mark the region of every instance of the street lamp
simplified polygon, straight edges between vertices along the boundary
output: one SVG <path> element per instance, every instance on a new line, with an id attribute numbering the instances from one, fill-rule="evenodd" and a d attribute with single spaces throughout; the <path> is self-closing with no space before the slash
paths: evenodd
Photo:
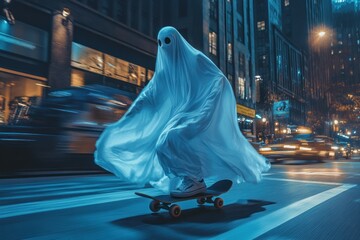
<path id="1" fill-rule="evenodd" d="M 312 31 L 310 37 L 310 45 L 315 51 L 319 51 L 322 47 L 323 48 L 329 47 L 333 33 L 332 29 L 328 27 L 322 25 L 322 26 L 315 27 Z"/>
<path id="2" fill-rule="evenodd" d="M 326 32 L 324 31 L 320 31 L 318 34 L 319 37 L 321 38 L 325 36 L 326 34 Z"/>

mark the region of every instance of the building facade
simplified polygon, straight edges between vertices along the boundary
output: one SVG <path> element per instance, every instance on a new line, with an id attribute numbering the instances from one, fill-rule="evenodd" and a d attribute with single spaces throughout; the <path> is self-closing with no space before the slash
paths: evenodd
<path id="1" fill-rule="evenodd" d="M 222 71 L 229 81 L 233 88 L 237 103 L 239 126 L 246 135 L 253 135 L 255 130 L 255 109 L 256 103 L 254 43 L 253 30 L 253 1 L 247 0 L 205 0 L 201 1 L 175 0 L 170 1 L 166 1 L 166 9 L 173 9 L 167 18 L 167 23 L 177 28 L 182 35 L 196 48 L 201 51 L 211 59 Z"/>
<path id="2" fill-rule="evenodd" d="M 204 53 L 221 69 L 232 85 L 237 103 L 239 126 L 250 135 L 254 134 L 255 105 L 256 103 L 254 41 L 253 0 L 205 0 L 201 1 L 177 0 L 168 1 L 164 0 L 61 0 L 57 1 L 21 0 L 14 0 L 9 7 L 16 19 L 16 24 L 2 23 L 1 34 L 6 37 L 8 45 L 0 46 L 0 53 L 6 57 L 0 59 L 1 86 L 0 90 L 6 105 L 17 97 L 35 98 L 40 97 L 49 90 L 92 84 L 101 84 L 132 92 L 138 93 L 151 78 L 154 72 L 157 48 L 156 40 L 158 31 L 164 26 L 172 25 L 196 48 Z M 10 108 L 4 108 L 4 120 L 10 116 Z M 63 10 L 69 11 L 69 16 L 63 15 Z M 13 93 L 16 86 L 21 92 Z M 24 86 L 25 82 L 36 90 Z M 34 35 L 34 39 L 27 38 Z"/>
<path id="3" fill-rule="evenodd" d="M 8 7 L 16 20 L 16 24 L 12 24 L 4 17 L 0 22 L 0 79 L 1 123 L 5 125 L 13 113 L 11 104 L 31 104 L 42 96 L 49 90 L 64 88 L 71 86 L 80 86 L 88 84 L 100 84 L 114 87 L 131 92 L 138 93 L 154 73 L 157 45 L 156 40 L 137 31 L 121 23 L 123 10 L 121 6 L 112 7 L 100 5 L 111 2 L 121 5 L 118 1 L 72 1 L 41 1 L 33 0 L 27 1 L 17 0 L 10 3 Z M 113 19 L 106 15 L 106 9 L 114 11 Z M 99 5 L 94 6 L 95 2 Z"/>
<path id="4" fill-rule="evenodd" d="M 360 130 L 360 2 L 355 0 L 348 0 L 346 1 L 333 1 L 333 25 L 334 31 L 331 43 L 331 55 L 330 59 L 331 63 L 331 87 L 332 91 L 331 104 L 331 114 L 330 118 L 332 123 L 337 122 L 338 124 L 332 126 L 333 136 L 338 132 L 346 135 L 349 131 L 354 137 Z"/>
<path id="5" fill-rule="evenodd" d="M 306 102 L 306 124 L 314 129 L 317 133 L 326 133 L 329 120 L 328 112 L 329 108 L 330 98 L 329 88 L 330 84 L 330 64 L 329 59 L 330 55 L 330 42 L 332 29 L 331 26 L 331 0 L 320 0 L 316 1 L 310 0 L 303 1 L 287 0 L 282 0 L 283 24 L 283 34 L 304 54 L 305 68 L 304 76 L 305 80 Z"/>
<path id="6" fill-rule="evenodd" d="M 257 1 L 254 8 L 255 14 L 255 27 L 256 71 L 259 96 L 257 100 L 259 107 L 259 112 L 263 117 L 263 121 L 258 128 L 264 129 L 263 134 L 268 135 L 272 134 L 279 135 L 287 131 L 287 125 L 303 125 L 305 121 L 305 96 L 304 89 L 306 77 L 306 62 L 303 52 L 296 46 L 292 42 L 284 33 L 285 23 L 283 16 L 283 1 L 269 0 Z"/>

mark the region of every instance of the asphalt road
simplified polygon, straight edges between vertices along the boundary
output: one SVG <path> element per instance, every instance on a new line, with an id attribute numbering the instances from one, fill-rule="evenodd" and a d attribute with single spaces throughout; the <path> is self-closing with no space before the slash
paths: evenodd
<path id="1" fill-rule="evenodd" d="M 150 201 L 134 194 L 135 190 L 156 195 L 157 190 L 147 187 L 128 184 L 109 174 L 0 179 L 0 225 L 1 239 L 268 239 L 347 239 L 360 239 L 360 159 L 318 162 L 300 161 L 291 161 L 273 164 L 271 170 L 264 175 L 264 180 L 258 184 L 243 183 L 234 185 L 230 191 L 222 196 L 226 205 L 219 211 L 210 205 L 198 206 L 195 200 L 178 203 L 183 210 L 181 219 L 172 219 L 166 211 L 161 209 L 159 213 L 151 213 L 148 207 Z"/>

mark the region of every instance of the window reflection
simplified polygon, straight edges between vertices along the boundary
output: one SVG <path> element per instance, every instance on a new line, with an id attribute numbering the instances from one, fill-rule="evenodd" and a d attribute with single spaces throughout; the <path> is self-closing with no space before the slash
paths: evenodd
<path id="1" fill-rule="evenodd" d="M 153 73 L 151 70 L 148 70 L 148 74 L 146 77 L 146 69 L 140 66 L 115 57 L 87 47 L 77 43 L 73 43 L 72 48 L 72 57 L 71 66 L 82 69 L 116 79 L 130 83 L 139 86 L 144 86 L 147 80 L 151 80 Z M 84 81 L 82 77 L 74 74 L 72 76 L 72 85 L 81 86 L 83 85 Z"/>

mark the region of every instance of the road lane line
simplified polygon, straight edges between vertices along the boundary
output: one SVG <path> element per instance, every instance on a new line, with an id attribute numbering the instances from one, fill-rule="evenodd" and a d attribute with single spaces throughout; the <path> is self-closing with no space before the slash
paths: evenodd
<path id="1" fill-rule="evenodd" d="M 54 189 L 57 191 L 48 191 L 50 190 L 38 192 L 36 190 L 33 194 L 26 192 L 28 193 L 23 193 L 20 195 L 9 196 L 5 197 L 1 197 L 0 202 L 0 206 L 2 201 L 14 200 L 30 198 L 42 197 L 46 197 L 63 196 L 64 199 L 67 195 L 76 194 L 88 194 L 95 193 L 99 192 L 99 189 L 103 192 L 108 191 L 119 191 L 123 190 L 123 186 L 113 187 L 103 187 L 99 186 L 99 188 L 88 188 L 87 186 L 85 190 L 81 190 L 85 187 L 82 187 L 82 189 L 79 187 L 73 188 L 75 189 L 70 188 L 58 189 Z"/>
<path id="2" fill-rule="evenodd" d="M 281 181 L 292 182 L 298 182 L 303 183 L 316 184 L 331 185 L 335 185 L 340 186 L 338 185 L 343 185 L 343 183 L 330 182 L 318 181 L 304 180 L 292 179 L 276 178 L 269 177 L 265 177 L 262 179 L 267 180 Z"/>
<path id="3" fill-rule="evenodd" d="M 43 212 L 73 208 L 106 203 L 137 198 L 139 197 L 133 193 L 136 191 L 143 192 L 143 193 L 152 195 L 161 193 L 160 191 L 152 188 L 145 188 L 143 189 L 139 189 L 119 192 L 111 193 L 107 193 L 68 198 L 64 199 L 59 199 L 33 202 L 17 204 L 2 206 L 0 206 L 0 219 L 5 218 Z"/>
<path id="4" fill-rule="evenodd" d="M 312 196 L 301 200 L 291 204 L 286 207 L 282 208 L 267 215 L 259 218 L 253 221 L 245 223 L 238 227 L 217 236 L 211 239 L 239 239 L 239 237 L 242 239 L 254 239 L 277 227 L 294 218 L 316 206 L 346 191 L 358 185 L 354 184 L 343 184 L 343 185 L 333 188 Z"/>

